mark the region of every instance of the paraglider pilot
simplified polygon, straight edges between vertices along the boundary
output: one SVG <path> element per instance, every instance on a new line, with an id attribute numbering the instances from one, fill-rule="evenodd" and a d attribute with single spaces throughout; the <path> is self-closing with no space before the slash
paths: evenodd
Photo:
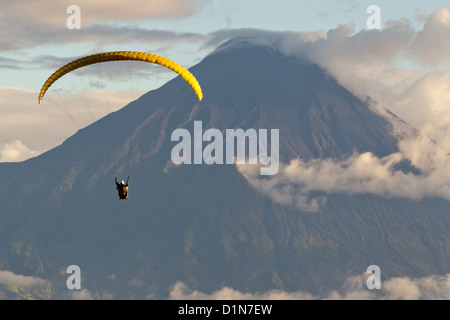
<path id="1" fill-rule="evenodd" d="M 128 196 L 128 185 L 129 175 L 126 182 L 122 181 L 119 183 L 116 176 L 115 175 L 116 190 L 117 188 L 119 198 L 122 200 L 127 200 Z"/>

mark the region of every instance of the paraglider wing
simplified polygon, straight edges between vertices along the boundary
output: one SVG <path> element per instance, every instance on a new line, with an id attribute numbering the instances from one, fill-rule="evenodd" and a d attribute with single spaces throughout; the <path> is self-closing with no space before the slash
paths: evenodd
<path id="1" fill-rule="evenodd" d="M 53 83 L 66 74 L 76 69 L 93 64 L 111 61 L 128 60 L 148 62 L 158 64 L 166 67 L 177 73 L 192 87 L 201 102 L 203 95 L 200 85 L 196 79 L 188 70 L 176 63 L 164 57 L 144 52 L 126 51 L 117 51 L 115 52 L 108 52 L 95 54 L 75 60 L 67 64 L 56 71 L 49 77 L 42 87 L 37 101 L 40 102 L 46 92 Z"/>

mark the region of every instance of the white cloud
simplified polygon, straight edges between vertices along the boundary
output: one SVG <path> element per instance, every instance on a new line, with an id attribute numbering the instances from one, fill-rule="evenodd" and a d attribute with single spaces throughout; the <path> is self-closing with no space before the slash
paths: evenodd
<path id="1" fill-rule="evenodd" d="M 238 170 L 256 189 L 278 203 L 290 206 L 305 211 L 317 211 L 321 205 L 325 203 L 323 197 L 317 198 L 310 196 L 311 192 L 317 191 L 329 194 L 335 193 L 356 194 L 373 194 L 388 197 L 404 197 L 419 200 L 425 197 L 441 197 L 450 201 L 450 163 L 448 151 L 440 148 L 430 140 L 422 136 L 414 140 L 405 140 L 400 143 L 401 152 L 391 154 L 380 159 L 370 152 L 355 154 L 344 160 L 322 159 L 316 159 L 306 162 L 300 159 L 294 159 L 288 164 L 282 165 L 278 174 L 270 178 L 261 179 L 253 165 L 237 165 Z M 397 168 L 406 160 L 410 160 L 422 173 L 405 172 Z"/>
<path id="2" fill-rule="evenodd" d="M 416 300 L 419 299 L 442 300 L 450 300 L 450 273 L 443 276 L 430 276 L 422 278 L 416 278 L 404 277 L 394 278 L 388 281 L 383 285 L 385 289 L 386 293 L 384 297 L 388 299 Z"/>
<path id="3" fill-rule="evenodd" d="M 420 299 L 425 300 L 446 300 L 450 299 L 450 274 L 439 276 L 429 276 L 421 278 L 399 277 L 395 277 L 381 282 L 381 290 L 369 290 L 366 286 L 367 274 L 347 278 L 340 289 L 331 291 L 326 296 L 317 296 L 301 290 L 294 292 L 287 292 L 280 290 L 270 290 L 266 292 L 256 293 L 243 292 L 228 287 L 224 287 L 211 293 L 204 293 L 197 290 L 192 290 L 184 283 L 180 281 L 174 284 L 171 289 L 169 295 L 169 299 L 176 300 L 318 300 L 322 299 L 333 300 L 408 300 L 412 299 L 416 300 Z"/>
<path id="4" fill-rule="evenodd" d="M 0 146 L 0 162 L 16 162 L 23 161 L 27 159 L 38 155 L 38 152 L 34 151 L 30 149 L 24 144 L 19 140 L 12 141 L 14 142 L 4 144 L 3 146 Z"/>
<path id="5" fill-rule="evenodd" d="M 425 65 L 437 66 L 443 63 L 450 64 L 450 42 L 445 40 L 450 38 L 450 8 L 442 7 L 430 15 L 426 21 L 424 28 L 419 32 L 411 45 L 411 53 L 419 59 L 419 61 Z"/>
<path id="6" fill-rule="evenodd" d="M 12 273 L 14 272 L 0 270 L 0 284 L 8 285 L 12 284 L 20 288 L 29 288 L 37 286 L 48 285 L 50 285 L 48 281 L 41 278 L 29 276 L 25 276 Z"/>
<path id="7" fill-rule="evenodd" d="M 445 71 L 437 71 L 429 72 L 415 81 L 401 94 L 393 101 L 393 111 L 398 114 L 405 120 L 413 125 L 417 128 L 424 134 L 435 140 L 441 141 L 449 138 L 450 128 L 450 70 Z"/>
<path id="8" fill-rule="evenodd" d="M 381 31 L 374 30 L 355 33 L 351 26 L 340 26 L 333 30 L 328 31 L 326 37 L 307 43 L 297 51 L 307 55 L 312 60 L 325 68 L 344 86 L 358 96 L 369 96 L 396 114 L 401 118 L 430 138 L 436 139 L 450 136 L 450 111 L 448 107 L 450 100 L 450 71 L 448 67 L 450 52 L 449 42 L 444 40 L 450 38 L 450 10 L 446 8 L 441 8 L 429 16 L 421 31 L 414 31 L 409 20 L 390 21 Z M 417 68 L 416 61 L 429 68 Z"/>

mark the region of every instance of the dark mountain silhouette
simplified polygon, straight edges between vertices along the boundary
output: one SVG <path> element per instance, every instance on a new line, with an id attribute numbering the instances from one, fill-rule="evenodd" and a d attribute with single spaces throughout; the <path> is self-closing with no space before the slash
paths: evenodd
<path id="1" fill-rule="evenodd" d="M 275 49 L 232 39 L 191 69 L 203 87 L 205 99 L 199 103 L 193 92 L 182 79 L 176 78 L 157 90 L 147 93 L 136 101 L 81 130 L 58 147 L 23 163 L 0 163 L 0 172 L 3 182 L 0 188 L 0 269 L 48 280 L 52 284 L 42 292 L 15 292 L 6 286 L 0 287 L 5 296 L 67 298 L 71 293 L 66 287 L 66 267 L 75 264 L 81 268 L 82 286 L 98 298 L 167 298 L 171 286 L 177 281 L 184 281 L 190 288 L 210 292 L 225 286 L 248 292 L 259 292 L 271 289 L 300 290 L 320 295 L 340 286 L 348 276 L 363 273 L 369 265 L 379 264 L 384 279 L 398 275 L 418 276 L 449 273 L 449 202 L 438 199 L 412 200 L 400 198 L 389 199 L 372 195 L 326 195 L 328 202 L 318 213 L 303 212 L 276 204 L 256 191 L 237 170 L 234 165 L 172 165 L 170 152 L 176 143 L 171 140 L 171 133 L 178 128 L 185 128 L 192 132 L 194 121 L 202 121 L 204 129 L 280 129 L 280 157 L 283 162 L 296 158 L 341 158 L 356 152 L 370 151 L 380 157 L 397 151 L 397 139 L 391 132 L 391 124 L 369 108 L 368 103 L 354 96 L 325 71 L 316 65 L 300 59 L 286 56 Z M 114 171 L 121 179 L 132 169 L 129 201 L 118 201 L 112 174 L 98 153 L 113 149 Z M 115 132 L 98 147 L 91 148 L 89 141 L 96 139 L 98 132 L 108 132 L 110 126 L 119 127 L 131 117 L 133 126 L 129 133 Z"/>

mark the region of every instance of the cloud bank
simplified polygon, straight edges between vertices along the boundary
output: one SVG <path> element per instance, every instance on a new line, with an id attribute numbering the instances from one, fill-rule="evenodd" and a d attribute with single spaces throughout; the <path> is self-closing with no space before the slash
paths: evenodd
<path id="1" fill-rule="evenodd" d="M 320 299 L 329 300 L 446 300 L 450 299 L 450 274 L 439 276 L 431 276 L 420 278 L 400 277 L 392 278 L 382 282 L 380 290 L 369 290 L 366 286 L 367 275 L 366 274 L 348 278 L 339 290 L 333 291 L 324 296 L 317 296 L 303 291 L 291 292 L 287 292 L 280 290 L 271 290 L 266 292 L 254 293 L 242 292 L 228 287 L 224 287 L 211 293 L 204 293 L 197 290 L 192 290 L 184 283 L 180 281 L 174 284 L 171 289 L 169 295 L 169 299 L 176 300 L 322 300 Z"/>
<path id="2" fill-rule="evenodd" d="M 281 166 L 278 174 L 268 179 L 261 179 L 259 172 L 255 166 L 247 165 L 236 165 L 239 171 L 255 189 L 267 196 L 277 203 L 303 211 L 316 212 L 326 203 L 326 198 L 322 196 L 312 196 L 312 192 L 323 192 L 327 194 L 372 194 L 387 197 L 401 197 L 416 200 L 420 200 L 426 197 L 440 197 L 450 201 L 450 161 L 447 146 L 442 146 L 423 136 L 418 136 L 415 140 L 402 140 L 399 145 L 401 152 L 391 154 L 383 158 L 379 158 L 370 152 L 355 154 L 343 160 L 327 159 L 316 159 L 306 162 L 300 159 L 294 159 L 289 163 Z M 409 171 L 399 169 L 404 163 L 412 163 L 417 169 Z"/>
<path id="3" fill-rule="evenodd" d="M 174 283 L 169 290 L 168 300 L 174 300 L 442 300 L 450 300 L 450 274 L 440 275 L 433 275 L 419 278 L 403 277 L 395 277 L 385 280 L 381 279 L 381 290 L 369 290 L 366 285 L 369 274 L 364 274 L 348 277 L 340 288 L 322 296 L 312 294 L 301 290 L 290 292 L 276 289 L 257 293 L 243 292 L 226 286 L 209 293 L 190 289 L 188 285 L 181 281 Z M 0 285 L 13 286 L 17 288 L 44 290 L 52 286 L 48 280 L 36 277 L 19 275 L 9 271 L 0 270 Z M 105 292 L 92 292 L 86 288 L 79 290 L 71 290 L 66 298 L 74 300 L 107 300 L 114 299 L 112 294 Z"/>

